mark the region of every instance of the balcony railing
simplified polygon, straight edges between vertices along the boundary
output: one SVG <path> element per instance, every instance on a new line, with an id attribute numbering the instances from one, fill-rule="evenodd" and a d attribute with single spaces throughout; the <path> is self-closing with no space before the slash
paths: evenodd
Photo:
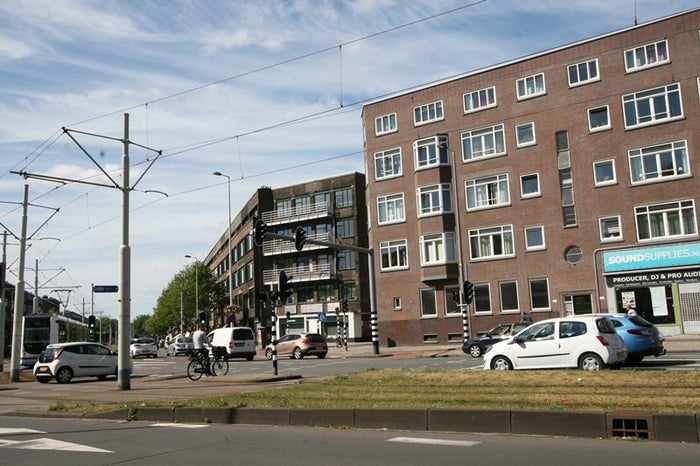
<path id="1" fill-rule="evenodd" d="M 268 225 L 276 225 L 312 219 L 326 217 L 332 214 L 330 202 L 323 201 L 317 203 L 265 212 L 261 214 L 262 221 Z"/>
<path id="2" fill-rule="evenodd" d="M 263 243 L 263 253 L 265 256 L 281 254 L 297 253 L 294 242 L 282 239 L 271 239 L 273 240 L 268 240 Z M 307 237 L 309 239 L 325 242 L 330 242 L 331 234 L 327 232 L 323 233 L 313 234 Z M 309 250 L 328 248 L 326 246 L 306 243 L 304 246 L 304 251 Z"/>
<path id="3" fill-rule="evenodd" d="M 288 277 L 291 276 L 290 283 L 296 283 L 332 279 L 335 275 L 335 269 L 333 265 L 329 264 L 312 264 L 306 267 L 277 268 L 263 271 L 263 280 L 265 285 L 278 285 L 280 271 L 284 271 Z"/>

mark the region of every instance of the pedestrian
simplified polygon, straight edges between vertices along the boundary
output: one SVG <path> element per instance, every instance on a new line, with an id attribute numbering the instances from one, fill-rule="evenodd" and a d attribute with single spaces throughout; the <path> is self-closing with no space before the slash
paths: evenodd
<path id="1" fill-rule="evenodd" d="M 523 314 L 522 319 L 521 321 L 524 323 L 529 323 L 527 324 L 533 323 L 533 320 L 529 313 L 526 310 Z"/>
<path id="2" fill-rule="evenodd" d="M 630 304 L 627 304 L 626 308 L 628 317 L 629 316 L 636 316 L 638 315 L 636 311 L 634 310 Z"/>

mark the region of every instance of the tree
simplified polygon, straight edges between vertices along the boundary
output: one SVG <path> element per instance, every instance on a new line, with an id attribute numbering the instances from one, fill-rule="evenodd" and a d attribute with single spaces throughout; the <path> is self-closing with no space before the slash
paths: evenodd
<path id="1" fill-rule="evenodd" d="M 147 321 L 151 319 L 149 315 L 140 315 L 133 319 L 132 324 L 132 328 L 131 328 L 133 336 L 143 337 L 147 336 L 151 334 L 146 327 Z"/>

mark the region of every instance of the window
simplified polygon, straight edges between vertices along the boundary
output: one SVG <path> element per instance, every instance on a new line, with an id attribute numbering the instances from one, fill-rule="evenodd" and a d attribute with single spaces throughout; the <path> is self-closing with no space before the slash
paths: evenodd
<path id="1" fill-rule="evenodd" d="M 510 257 L 514 256 L 512 229 L 512 225 L 505 225 L 494 227 L 478 229 L 469 231 L 470 243 L 470 253 L 472 259 L 484 259 Z"/>
<path id="2" fill-rule="evenodd" d="M 349 207 L 353 205 L 353 190 L 351 186 L 346 188 L 342 188 L 335 191 L 335 206 L 339 208 L 344 207 Z"/>
<path id="3" fill-rule="evenodd" d="M 335 298 L 334 293 L 334 289 L 335 287 L 331 284 L 318 284 L 318 296 L 319 302 L 325 302 L 333 300 Z"/>
<path id="4" fill-rule="evenodd" d="M 381 262 L 381 270 L 404 269 L 408 268 L 407 251 L 407 241 L 404 239 L 398 240 L 383 242 L 380 243 Z"/>
<path id="5" fill-rule="evenodd" d="M 544 278 L 539 278 L 535 279 L 529 279 L 531 307 L 532 310 L 546 310 L 550 309 L 550 304 L 548 284 L 548 279 Z"/>
<path id="6" fill-rule="evenodd" d="M 663 64 L 669 62 L 669 57 L 667 49 L 667 40 L 662 40 L 657 42 L 640 46 L 635 48 L 629 49 L 624 52 L 626 72 L 631 72 L 646 68 Z"/>
<path id="7" fill-rule="evenodd" d="M 341 297 L 352 301 L 357 299 L 357 284 L 353 281 L 344 281 L 341 285 Z"/>
<path id="8" fill-rule="evenodd" d="M 443 264 L 455 261 L 455 254 L 454 233 L 449 232 L 439 233 L 423 235 L 420 237 L 421 253 L 421 265 L 426 265 Z"/>
<path id="9" fill-rule="evenodd" d="M 588 112 L 589 132 L 593 132 L 605 130 L 611 128 L 611 125 L 609 115 L 609 106 L 605 105 L 605 106 L 598 107 L 589 109 Z"/>
<path id="10" fill-rule="evenodd" d="M 432 121 L 441 120 L 444 118 L 443 111 L 443 101 L 437 101 L 432 103 L 431 103 L 420 106 L 414 108 L 414 124 L 419 125 L 428 123 Z"/>
<path id="11" fill-rule="evenodd" d="M 489 87 L 483 89 L 467 93 L 465 93 L 463 97 L 464 103 L 464 112 L 467 113 L 477 111 L 496 106 L 496 92 L 495 87 Z"/>
<path id="12" fill-rule="evenodd" d="M 451 186 L 448 184 L 439 184 L 428 186 L 417 188 L 418 217 L 433 214 L 437 214 L 452 211 L 451 204 Z"/>
<path id="13" fill-rule="evenodd" d="M 436 294 L 434 288 L 423 288 L 420 290 L 421 308 L 421 317 L 437 317 L 437 313 Z"/>
<path id="14" fill-rule="evenodd" d="M 618 241 L 622 240 L 621 223 L 621 218 L 618 214 L 613 216 L 608 216 L 599 218 L 599 222 L 600 238 L 602 242 Z"/>
<path id="15" fill-rule="evenodd" d="M 560 322 L 559 335 L 560 339 L 575 337 L 587 333 L 587 327 L 585 323 L 581 322 Z"/>
<path id="16" fill-rule="evenodd" d="M 349 238 L 354 236 L 354 222 L 353 218 L 347 218 L 345 219 L 338 219 L 336 226 L 336 238 Z"/>
<path id="17" fill-rule="evenodd" d="M 437 135 L 439 136 L 421 139 L 414 142 L 415 165 L 417 169 L 429 168 L 443 164 L 448 164 L 447 135 Z"/>
<path id="18" fill-rule="evenodd" d="M 598 58 L 575 64 L 573 64 L 568 66 L 568 74 L 569 86 L 572 87 L 598 81 L 600 80 L 598 68 Z"/>
<path id="19" fill-rule="evenodd" d="M 519 301 L 517 285 L 517 281 L 513 280 L 499 282 L 499 284 L 501 299 L 501 308 L 503 313 L 508 313 L 512 312 L 515 313 L 519 312 Z"/>
<path id="20" fill-rule="evenodd" d="M 401 310 L 402 306 L 401 299 L 400 297 L 394 297 L 393 300 L 393 309 L 396 310 Z"/>
<path id="21" fill-rule="evenodd" d="M 524 147 L 536 144 L 534 121 L 515 126 L 516 136 L 516 143 L 517 147 Z"/>
<path id="22" fill-rule="evenodd" d="M 292 209 L 292 199 L 285 199 L 281 200 L 276 200 L 276 215 L 279 217 L 287 217 L 291 215 Z"/>
<path id="23" fill-rule="evenodd" d="M 384 196 L 377 197 L 378 219 L 378 224 L 387 224 L 405 221 L 404 198 L 404 194 L 401 193 Z"/>
<path id="24" fill-rule="evenodd" d="M 616 176 L 614 163 L 613 159 L 604 160 L 593 162 L 594 177 L 594 181 L 596 186 L 601 186 L 613 184 L 616 184 Z"/>
<path id="25" fill-rule="evenodd" d="M 471 210 L 506 205 L 510 205 L 508 174 L 500 174 L 498 175 L 490 176 L 476 179 L 466 180 L 465 184 L 467 200 L 467 210 Z"/>
<path id="26" fill-rule="evenodd" d="M 350 250 L 338 250 L 337 255 L 337 262 L 339 270 L 350 270 L 355 268 L 356 266 L 355 252 Z"/>
<path id="27" fill-rule="evenodd" d="M 518 100 L 530 98 L 545 94 L 546 92 L 544 74 L 540 73 L 535 75 L 524 78 L 518 79 L 516 83 Z"/>
<path id="28" fill-rule="evenodd" d="M 526 198 L 539 196 L 540 194 L 539 175 L 536 173 L 532 174 L 528 174 L 520 176 L 521 186 L 521 197 Z"/>
<path id="29" fill-rule="evenodd" d="M 374 153 L 375 167 L 375 177 L 377 180 L 401 176 L 402 174 L 401 149 L 397 148 L 381 152 Z"/>
<path id="30" fill-rule="evenodd" d="M 541 250 L 545 249 L 544 229 L 542 225 L 538 226 L 526 227 L 524 231 L 525 235 L 525 240 L 526 250 L 530 251 L 533 250 Z"/>
<path id="31" fill-rule="evenodd" d="M 627 129 L 657 124 L 681 118 L 683 117 L 683 113 L 680 88 L 679 83 L 668 85 L 622 96 L 625 125 Z"/>
<path id="32" fill-rule="evenodd" d="M 646 182 L 662 181 L 673 178 L 690 176 L 688 158 L 687 145 L 685 140 L 670 143 L 635 149 L 628 151 L 632 184 L 638 184 Z"/>
<path id="33" fill-rule="evenodd" d="M 637 230 L 639 240 L 670 238 L 676 238 L 684 236 L 696 235 L 697 231 L 696 218 L 693 199 L 681 201 L 637 207 L 636 206 L 635 211 Z"/>
<path id="34" fill-rule="evenodd" d="M 566 262 L 572 265 L 575 265 L 579 263 L 583 257 L 582 250 L 579 246 L 574 245 L 567 248 L 565 251 L 564 255 Z"/>
<path id="35" fill-rule="evenodd" d="M 482 314 L 491 313 L 490 287 L 488 283 L 474 283 L 474 312 L 478 314 Z"/>
<path id="36" fill-rule="evenodd" d="M 397 131 L 396 113 L 392 113 L 387 115 L 386 115 L 375 118 L 375 135 L 379 135 Z"/>
<path id="37" fill-rule="evenodd" d="M 486 127 L 468 131 L 462 132 L 463 161 L 468 161 L 483 157 L 502 155 L 506 153 L 504 133 L 504 124 L 499 124 L 492 126 Z"/>
<path id="38" fill-rule="evenodd" d="M 450 315 L 457 315 L 461 314 L 461 310 L 459 306 L 459 295 L 461 291 L 459 286 L 446 286 L 443 292 L 445 303 L 445 314 L 449 316 Z"/>

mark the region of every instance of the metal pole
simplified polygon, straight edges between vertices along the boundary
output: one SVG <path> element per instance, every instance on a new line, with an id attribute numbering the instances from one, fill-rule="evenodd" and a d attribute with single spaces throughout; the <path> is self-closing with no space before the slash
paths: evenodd
<path id="1" fill-rule="evenodd" d="M 118 385 L 120 389 L 130 389 L 131 362 L 129 357 L 130 329 L 131 271 L 129 237 L 129 172 L 130 168 L 129 155 L 129 114 L 124 114 L 122 170 L 122 230 L 121 234 L 122 240 L 119 252 L 119 267 L 120 283 L 119 287 L 118 361 Z"/>
<path id="2" fill-rule="evenodd" d="M 181 290 L 180 297 L 180 335 L 184 336 L 184 329 L 183 302 L 183 293 Z"/>
<path id="3" fill-rule="evenodd" d="M 278 375 L 278 363 L 276 343 L 277 340 L 276 333 L 277 318 L 276 311 L 273 303 L 272 307 L 271 326 L 272 350 L 272 355 L 273 367 L 274 375 Z"/>
<path id="4" fill-rule="evenodd" d="M 5 293 L 5 283 L 6 273 L 0 273 L 0 348 L 0 373 L 4 371 L 5 335 L 6 306 Z M 3 231 L 2 260 L 1 267 L 6 268 L 7 266 L 6 248 L 7 246 L 7 231 Z"/>
<path id="5" fill-rule="evenodd" d="M 11 358 L 11 382 L 20 382 L 21 335 L 25 293 L 24 290 L 24 276 L 26 245 L 27 219 L 28 193 L 29 186 L 25 183 L 24 188 L 22 221 L 20 243 L 18 280 L 15 288 L 12 347 Z"/>
<path id="6" fill-rule="evenodd" d="M 463 285 L 465 281 L 462 250 L 461 221 L 459 202 L 459 193 L 457 181 L 456 160 L 456 153 L 448 148 L 452 156 L 452 175 L 454 194 L 455 222 L 456 245 L 458 265 L 458 277 L 459 307 L 462 314 L 463 332 L 463 338 L 465 342 L 469 338 L 469 308 L 468 304 L 464 303 Z"/>
<path id="7" fill-rule="evenodd" d="M 368 253 L 370 290 L 370 302 L 371 324 L 371 328 L 373 348 L 373 354 L 378 356 L 379 352 L 378 319 L 376 305 L 376 291 L 374 265 L 375 267 L 374 258 L 374 250 L 369 248 Z"/>
<path id="8" fill-rule="evenodd" d="M 38 311 L 38 307 L 39 301 L 38 294 L 39 290 L 38 283 L 38 276 L 39 270 L 38 259 L 35 259 L 35 276 L 34 291 L 34 295 L 32 305 L 32 313 L 37 315 Z"/>

